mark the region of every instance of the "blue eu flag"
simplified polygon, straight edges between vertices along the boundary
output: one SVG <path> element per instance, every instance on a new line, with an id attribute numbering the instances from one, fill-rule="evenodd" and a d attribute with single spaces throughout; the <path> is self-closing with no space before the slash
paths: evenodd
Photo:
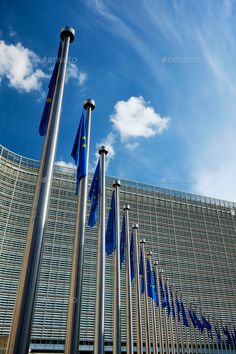
<path id="1" fill-rule="evenodd" d="M 167 312 L 168 318 L 170 315 L 171 309 L 169 299 L 169 297 L 167 283 L 165 283 L 165 287 L 166 299 Z"/>
<path id="2" fill-rule="evenodd" d="M 174 302 L 173 294 L 172 289 L 170 289 L 170 293 L 171 303 L 171 309 L 173 318 L 177 317 L 176 316 Z"/>
<path id="3" fill-rule="evenodd" d="M 75 139 L 71 154 L 72 157 L 75 161 L 75 163 L 77 167 L 76 190 L 76 195 L 78 195 L 78 191 L 80 179 L 85 176 L 86 176 L 87 172 L 87 139 L 86 126 L 86 122 L 84 114 L 84 109 L 81 116 L 81 118 L 80 123 L 78 129 Z"/>
<path id="4" fill-rule="evenodd" d="M 147 258 L 147 292 L 149 297 L 152 298 L 155 302 L 157 301 L 156 296 L 155 286 L 153 274 L 151 270 L 151 266 L 149 258 Z"/>
<path id="5" fill-rule="evenodd" d="M 116 247 L 116 236 L 115 217 L 115 203 L 114 190 L 113 192 L 111 202 L 110 209 L 108 217 L 107 227 L 106 234 L 106 252 L 108 255 L 112 254 Z"/>
<path id="6" fill-rule="evenodd" d="M 130 244 L 130 258 L 131 274 L 131 281 L 133 281 L 135 277 L 135 268 L 134 251 L 134 237 L 133 232 L 132 232 Z"/>
<path id="7" fill-rule="evenodd" d="M 232 339 L 231 335 L 227 326 L 223 327 L 223 331 L 224 335 L 228 338 L 227 339 L 228 344 L 231 344 L 232 343 Z"/>
<path id="8" fill-rule="evenodd" d="M 157 286 L 156 279 L 155 275 L 153 275 L 154 279 L 155 293 L 155 301 L 157 306 L 159 306 L 158 290 Z"/>
<path id="9" fill-rule="evenodd" d="M 56 63 L 49 83 L 48 90 L 49 88 L 48 93 L 44 108 L 39 127 L 39 133 L 42 137 L 46 134 L 51 108 L 54 92 L 57 77 L 59 65 L 62 49 L 62 43 L 61 41 L 59 46 Z"/>
<path id="10" fill-rule="evenodd" d="M 182 299 L 181 300 L 181 309 L 183 321 L 184 326 L 189 327 L 189 325 L 186 313 Z"/>
<path id="11" fill-rule="evenodd" d="M 218 330 L 217 326 L 215 326 L 215 331 L 217 339 L 217 342 L 220 343 L 221 343 L 221 335 L 219 329 Z"/>
<path id="12" fill-rule="evenodd" d="M 120 242 L 120 267 L 122 267 L 123 262 L 124 264 L 125 256 L 125 242 L 126 238 L 125 223 L 125 218 L 123 214 L 122 228 Z"/>
<path id="13" fill-rule="evenodd" d="M 142 250 L 140 250 L 140 257 L 139 270 L 139 274 L 141 277 L 141 293 L 144 293 L 144 276 L 143 267 L 142 254 Z"/>
<path id="14" fill-rule="evenodd" d="M 163 287 L 162 278 L 160 275 L 159 280 L 160 288 L 160 292 L 161 298 L 162 308 L 165 308 L 167 305 L 166 301 L 164 288 Z"/>
<path id="15" fill-rule="evenodd" d="M 176 304 L 177 308 L 178 322 L 180 322 L 181 318 L 180 313 L 181 315 L 181 307 L 177 294 L 176 296 Z"/>
<path id="16" fill-rule="evenodd" d="M 191 308 L 188 309 L 190 320 L 191 318 L 192 323 L 195 328 L 197 328 L 198 325 L 196 317 L 194 314 L 194 311 L 191 310 Z"/>
<path id="17" fill-rule="evenodd" d="M 209 321 L 203 316 L 202 317 L 202 321 L 203 329 L 206 328 L 208 332 L 208 336 L 210 331 L 211 332 L 212 327 Z"/>
<path id="18" fill-rule="evenodd" d="M 92 182 L 89 193 L 89 198 L 91 202 L 91 208 L 88 223 L 89 226 L 92 227 L 96 224 L 97 218 L 97 212 L 99 200 L 100 186 L 100 177 L 99 179 L 100 173 L 100 161 L 99 159 L 97 165 Z"/>

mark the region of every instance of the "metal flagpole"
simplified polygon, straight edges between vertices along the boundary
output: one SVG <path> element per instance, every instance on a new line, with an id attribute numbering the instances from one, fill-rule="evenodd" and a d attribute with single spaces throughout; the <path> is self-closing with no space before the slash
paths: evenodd
<path id="1" fill-rule="evenodd" d="M 206 354 L 207 352 L 207 348 L 205 338 L 205 329 L 203 329 L 202 333 L 204 348 L 204 353 Z M 200 307 L 200 315 L 202 318 L 202 310 Z"/>
<path id="2" fill-rule="evenodd" d="M 198 352 L 198 343 L 196 333 L 196 328 L 192 325 L 193 332 L 194 334 L 195 346 L 196 350 L 195 350 L 197 354 Z M 189 301 L 189 306 L 191 311 L 192 311 L 192 307 L 190 302 Z M 200 345 L 200 353 L 202 354 L 202 350 Z"/>
<path id="3" fill-rule="evenodd" d="M 191 353 L 194 353 L 194 348 L 193 344 L 192 331 L 193 326 L 192 324 L 191 317 L 190 319 L 188 308 L 189 310 L 189 302 L 187 299 L 187 317 L 189 325 L 189 333 L 190 339 Z M 195 349 L 196 347 L 196 342 L 195 344 Z"/>
<path id="4" fill-rule="evenodd" d="M 168 331 L 167 330 L 167 321 L 166 306 L 163 310 L 164 326 L 165 343 L 166 347 L 166 353 L 169 354 L 170 354 L 169 347 Z M 160 272 L 161 276 L 162 284 L 164 284 L 163 281 L 163 273 L 164 273 L 162 269 Z"/>
<path id="5" fill-rule="evenodd" d="M 169 321 L 170 334 L 171 338 L 171 349 L 172 353 L 175 353 L 174 339 L 173 334 L 173 330 L 171 317 L 171 313 L 170 312 Z M 168 290 L 169 295 L 170 294 L 169 285 L 169 281 L 168 283 L 169 279 L 167 278 L 165 278 L 166 285 Z M 169 299 L 170 301 L 170 296 Z"/>
<path id="6" fill-rule="evenodd" d="M 51 107 L 49 121 L 41 159 L 39 173 L 36 186 L 30 219 L 28 234 L 26 242 L 23 260 L 20 276 L 13 318 L 6 351 L 7 354 L 23 354 L 28 353 L 29 347 L 33 313 L 36 292 L 37 278 L 38 278 L 44 232 L 49 202 L 57 142 L 61 109 L 64 87 L 67 63 L 68 59 L 69 45 L 74 39 L 74 29 L 70 27 L 66 27 L 61 30 L 60 38 L 63 42 L 61 58 L 60 57 L 57 77 Z"/>
<path id="7" fill-rule="evenodd" d="M 230 323 L 229 322 L 228 327 L 230 331 L 230 334 L 232 339 L 232 343 L 230 344 L 231 348 L 233 351 L 234 352 L 235 351 L 235 347 L 234 338 L 232 334 L 232 324 Z"/>
<path id="8" fill-rule="evenodd" d="M 191 351 L 189 347 L 188 335 L 187 331 L 187 327 L 183 324 L 184 330 L 185 328 L 185 333 L 186 347 L 186 353 L 190 353 L 191 354 Z M 183 299 L 183 297 L 181 293 L 180 294 L 180 299 L 182 303 L 183 301 L 182 297 Z"/>
<path id="9" fill-rule="evenodd" d="M 151 303 L 152 321 L 152 325 L 153 343 L 153 353 L 156 354 L 158 353 L 157 338 L 156 318 L 155 304 L 153 299 L 151 299 Z M 152 252 L 150 251 L 148 252 L 147 253 L 147 258 L 148 256 L 150 263 L 150 268 L 152 273 Z"/>
<path id="10" fill-rule="evenodd" d="M 106 231 L 105 218 L 105 188 L 106 184 L 105 175 L 105 157 L 108 152 L 107 148 L 104 146 L 99 146 L 100 162 L 100 186 L 99 209 L 99 219 L 98 242 L 97 267 L 96 288 L 96 299 L 95 322 L 95 327 L 94 350 L 94 354 L 104 354 L 104 324 L 105 310 L 104 306 L 105 300 L 105 235 Z"/>
<path id="11" fill-rule="evenodd" d="M 216 336 L 216 342 L 217 346 L 218 354 L 220 354 L 220 352 L 222 349 L 222 341 L 220 336 L 220 342 L 218 342 L 218 336 Z M 219 325 L 217 320 L 214 321 L 215 325 L 215 329 L 216 327 L 218 332 L 220 331 L 219 329 Z"/>
<path id="12" fill-rule="evenodd" d="M 120 180 L 116 180 L 113 182 L 113 186 L 115 189 L 115 216 L 116 238 L 116 245 L 114 253 L 114 305 L 113 303 L 114 308 L 113 331 L 113 354 L 121 354 L 121 307 L 120 284 Z"/>
<path id="13" fill-rule="evenodd" d="M 145 239 L 142 239 L 140 242 L 141 245 L 142 255 L 143 274 L 144 280 L 144 298 L 145 318 L 145 350 L 146 354 L 151 354 L 151 346 L 149 332 L 150 334 L 149 317 L 149 308 L 148 303 L 147 284 L 146 265 L 145 246 Z"/>
<path id="14" fill-rule="evenodd" d="M 127 354 L 133 354 L 133 333 L 132 314 L 132 302 L 131 281 L 131 274 L 130 253 L 130 245 L 129 224 L 129 215 L 130 206 L 126 203 L 123 208 L 125 215 L 125 221 L 126 243 L 126 338 Z"/>
<path id="15" fill-rule="evenodd" d="M 164 354 L 163 342 L 162 331 L 162 327 L 161 310 L 161 301 L 159 287 L 159 276 L 158 265 L 158 261 L 155 261 L 154 264 L 154 272 L 156 283 L 157 291 L 157 295 L 159 300 L 158 313 L 158 334 L 159 340 L 160 354 Z"/>
<path id="16" fill-rule="evenodd" d="M 179 343 L 178 335 L 177 320 L 176 314 L 177 312 L 176 304 L 175 291 L 174 284 L 170 284 L 171 291 L 173 304 L 175 312 L 174 324 L 174 328 L 176 341 L 176 350 L 177 354 L 181 353 L 180 352 Z"/>
<path id="17" fill-rule="evenodd" d="M 139 268 L 139 251 L 138 232 L 138 228 L 139 228 L 138 224 L 133 224 L 132 227 L 134 234 L 135 253 L 136 257 L 135 256 L 136 264 L 136 319 L 137 339 L 137 353 L 139 354 L 143 354 L 143 343 L 142 322 L 141 302 L 140 293 L 140 289 Z"/>
<path id="18" fill-rule="evenodd" d="M 185 352 L 185 345 L 184 343 L 183 332 L 181 319 L 180 317 L 179 326 L 181 340 L 181 344 L 182 354 L 186 353 Z M 176 291 L 176 295 L 179 301 L 179 297 L 178 295 L 179 291 L 177 289 Z"/>
<path id="19" fill-rule="evenodd" d="M 228 353 L 227 343 L 225 338 L 225 334 L 223 332 L 223 340 L 225 348 L 225 352 Z M 221 327 L 223 331 L 223 324 L 222 320 L 220 320 L 221 324 Z"/>
<path id="20" fill-rule="evenodd" d="M 211 354 L 211 345 L 209 344 L 211 344 L 210 341 L 208 330 L 206 328 L 207 342 L 208 346 L 209 354 Z M 205 318 L 205 314 L 204 312 L 204 316 Z M 207 319 L 208 321 L 208 318 Z"/>
<path id="21" fill-rule="evenodd" d="M 82 293 L 83 275 L 84 253 L 84 244 L 86 221 L 87 199 L 88 177 L 88 168 L 90 144 L 91 113 L 91 112 L 95 107 L 95 100 L 87 99 L 84 103 L 84 107 L 86 110 L 87 152 L 87 168 L 86 175 L 80 179 L 78 194 L 77 213 L 73 251 L 72 265 L 70 287 L 70 291 L 68 308 L 66 332 L 65 349 L 65 354 L 71 354 L 78 353 L 79 349 L 80 328 Z"/>
<path id="22" fill-rule="evenodd" d="M 198 328 L 198 332 L 197 333 L 195 328 L 195 335 L 197 344 L 199 340 L 200 354 L 203 354 L 202 349 L 202 345 L 201 334 Z"/>
<path id="23" fill-rule="evenodd" d="M 204 337 L 204 333 L 199 331 L 199 339 L 201 350 L 201 354 L 203 354 L 203 350 L 204 350 L 204 354 L 206 354 L 206 346 Z M 197 313 L 197 307 L 196 304 L 194 308 L 196 313 Z M 201 313 L 200 314 L 201 316 Z"/>

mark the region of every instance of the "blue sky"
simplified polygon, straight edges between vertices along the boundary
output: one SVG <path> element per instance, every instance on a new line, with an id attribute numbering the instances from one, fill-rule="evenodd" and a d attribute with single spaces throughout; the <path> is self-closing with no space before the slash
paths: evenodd
<path id="1" fill-rule="evenodd" d="M 110 151 L 108 174 L 170 188 L 236 201 L 235 165 L 236 139 L 236 35 L 236 2 L 229 0 L 162 1 L 158 0 L 122 1 L 94 0 L 65 2 L 60 0 L 35 2 L 25 1 L 0 1 L 0 143 L 13 151 L 36 159 L 40 158 L 43 140 L 37 133 L 48 85 L 58 47 L 60 29 L 65 25 L 74 26 L 76 37 L 70 48 L 70 61 L 64 96 L 56 160 L 65 163 L 73 163 L 70 154 L 81 113 L 83 101 L 87 97 L 95 99 L 96 105 L 92 119 L 91 144 L 91 166 L 94 165 L 97 146 L 106 142 Z"/>

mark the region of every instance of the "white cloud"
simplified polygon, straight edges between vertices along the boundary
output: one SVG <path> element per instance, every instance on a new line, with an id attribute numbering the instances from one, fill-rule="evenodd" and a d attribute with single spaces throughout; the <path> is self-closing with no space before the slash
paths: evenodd
<path id="1" fill-rule="evenodd" d="M 209 144 L 204 145 L 204 152 L 202 152 L 202 156 L 194 163 L 193 170 L 193 175 L 196 182 L 195 187 L 195 192 L 201 195 L 207 195 L 213 197 L 232 201 L 236 201 L 236 186 L 235 182 L 236 172 L 236 167 L 234 163 L 236 147 L 235 136 L 234 138 L 235 132 L 232 127 L 228 127 L 213 138 L 209 139 Z"/>
<path id="2" fill-rule="evenodd" d="M 13 87 L 20 91 L 29 92 L 33 90 L 41 90 L 41 79 L 48 77 L 42 70 L 38 69 L 34 70 L 34 63 L 39 60 L 38 56 L 32 51 L 24 47 L 23 47 L 21 43 L 17 43 L 16 45 L 11 44 L 9 45 L 1 40 L 0 43 L 0 50 L 1 54 L 0 59 L 0 78 L 5 78 L 9 81 L 9 86 Z"/>
<path id="3" fill-rule="evenodd" d="M 9 32 L 9 36 L 11 37 L 15 37 L 17 35 L 17 31 L 12 27 L 10 25 Z"/>
<path id="4" fill-rule="evenodd" d="M 76 167 L 74 163 L 70 162 L 66 162 L 62 160 L 58 161 L 57 160 L 55 164 L 59 166 L 67 168 L 71 168 L 76 169 Z"/>
<path id="5" fill-rule="evenodd" d="M 149 106 L 148 102 L 145 101 L 142 96 L 138 97 L 131 97 L 126 101 L 118 101 L 114 107 L 114 114 L 111 115 L 110 120 L 114 125 L 116 130 L 120 133 L 122 141 L 125 141 L 131 137 L 135 138 L 142 137 L 149 138 L 161 133 L 169 127 L 170 117 L 161 117 L 159 113 L 155 112 L 154 108 Z"/>
<path id="6" fill-rule="evenodd" d="M 132 143 L 126 144 L 126 146 L 128 150 L 133 151 L 139 146 L 139 143 L 135 142 L 136 143 Z"/>
<path id="7" fill-rule="evenodd" d="M 69 63 L 67 68 L 67 72 L 66 77 L 67 81 L 71 79 L 75 79 L 80 86 L 82 86 L 86 80 L 87 78 L 87 74 L 84 72 L 79 70 L 79 69 L 76 64 L 72 63 Z"/>
<path id="8" fill-rule="evenodd" d="M 110 133 L 98 143 L 96 145 L 96 149 L 95 156 L 96 158 L 91 169 L 94 169 L 97 163 L 98 157 L 99 156 L 98 151 L 99 147 L 103 145 L 108 149 L 108 153 L 106 156 L 106 168 L 108 168 L 109 164 L 112 159 L 114 159 L 115 155 L 114 142 L 115 144 L 115 135 L 112 133 Z"/>

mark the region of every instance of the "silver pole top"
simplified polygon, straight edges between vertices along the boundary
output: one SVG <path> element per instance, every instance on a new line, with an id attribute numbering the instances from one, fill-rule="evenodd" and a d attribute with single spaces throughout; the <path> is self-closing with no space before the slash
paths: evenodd
<path id="1" fill-rule="evenodd" d="M 164 274 L 163 268 L 160 272 L 162 274 Z"/>
<path id="2" fill-rule="evenodd" d="M 159 264 L 159 262 L 158 261 L 154 261 L 154 266 L 158 266 Z"/>
<path id="3" fill-rule="evenodd" d="M 139 225 L 137 223 L 132 225 L 132 229 L 139 229 Z"/>
<path id="4" fill-rule="evenodd" d="M 142 239 L 140 242 L 140 244 L 145 244 L 146 243 L 145 239 Z"/>
<path id="5" fill-rule="evenodd" d="M 126 210 L 130 210 L 130 205 L 129 204 L 125 204 L 123 207 L 124 212 Z"/>
<path id="6" fill-rule="evenodd" d="M 147 254 L 147 256 L 151 256 L 151 258 L 153 254 L 152 251 L 148 251 Z"/>
<path id="7" fill-rule="evenodd" d="M 100 155 L 103 153 L 106 155 L 108 152 L 108 150 L 106 146 L 102 145 L 103 146 L 100 146 L 98 151 Z"/>
<path id="8" fill-rule="evenodd" d="M 113 181 L 113 187 L 120 187 L 121 185 L 120 181 L 121 180 L 117 179 Z"/>
<path id="9" fill-rule="evenodd" d="M 66 26 L 61 29 L 60 37 L 62 41 L 64 41 L 65 37 L 69 36 L 70 38 L 70 43 L 72 43 L 74 39 L 75 35 L 75 31 L 72 27 L 68 26 Z"/>
<path id="10" fill-rule="evenodd" d="M 84 101 L 84 105 L 83 105 L 86 110 L 88 107 L 90 107 L 92 111 L 94 110 L 95 106 L 95 100 L 91 99 L 87 99 Z"/>

